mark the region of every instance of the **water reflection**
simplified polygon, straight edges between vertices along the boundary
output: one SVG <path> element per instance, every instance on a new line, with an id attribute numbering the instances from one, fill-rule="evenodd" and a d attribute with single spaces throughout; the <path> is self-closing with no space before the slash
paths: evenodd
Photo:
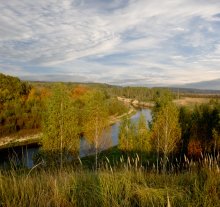
<path id="1" fill-rule="evenodd" d="M 0 166 L 4 168 L 8 166 L 15 166 L 13 167 L 24 166 L 30 168 L 34 165 L 33 158 L 38 152 L 39 150 L 39 146 L 36 144 L 32 144 L 34 145 L 23 146 L 15 147 L 1 150 L 0 155 L 1 157 L 0 162 Z"/>
<path id="2" fill-rule="evenodd" d="M 110 135 L 107 133 L 106 132 L 100 140 L 99 147 L 98 147 L 100 152 L 101 151 L 105 149 L 108 149 L 109 147 L 118 145 L 118 138 L 120 126 L 120 122 L 118 122 L 116 123 L 111 126 L 110 132 L 111 131 Z M 80 157 L 82 157 L 86 155 L 93 154 L 95 153 L 95 149 L 94 146 L 90 145 L 85 139 L 81 139 L 80 148 Z M 131 117 L 131 121 L 133 122 L 137 122 L 141 114 L 143 114 L 146 118 L 147 123 L 152 120 L 151 111 L 150 109 L 139 109 L 136 114 Z"/>

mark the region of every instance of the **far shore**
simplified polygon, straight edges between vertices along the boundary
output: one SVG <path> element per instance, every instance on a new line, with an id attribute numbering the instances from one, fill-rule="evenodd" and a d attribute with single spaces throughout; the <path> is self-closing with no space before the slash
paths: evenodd
<path id="1" fill-rule="evenodd" d="M 42 131 L 37 133 L 25 135 L 19 135 L 19 133 L 3 137 L 0 138 L 0 150 L 3 149 L 20 146 L 34 144 L 39 144 L 41 139 L 43 135 Z M 130 110 L 127 112 L 121 115 L 117 116 L 111 116 L 110 119 L 110 125 L 112 125 L 120 121 L 123 117 L 128 116 L 132 116 L 136 111 L 134 107 L 130 106 Z"/>
<path id="2" fill-rule="evenodd" d="M 127 104 L 129 104 L 134 107 L 143 107 L 150 108 L 154 107 L 155 104 L 152 102 L 145 102 L 139 101 L 135 99 L 128 98 L 122 97 L 117 97 L 118 100 L 123 102 Z"/>

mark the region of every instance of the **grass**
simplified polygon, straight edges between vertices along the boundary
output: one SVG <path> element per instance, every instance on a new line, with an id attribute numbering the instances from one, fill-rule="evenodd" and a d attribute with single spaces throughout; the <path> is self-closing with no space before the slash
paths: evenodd
<path id="1" fill-rule="evenodd" d="M 163 174 L 147 173 L 141 170 L 122 169 L 114 171 L 103 169 L 97 172 L 81 170 L 76 170 L 72 168 L 52 171 L 48 170 L 37 170 L 30 173 L 23 171 L 17 171 L 1 172 L 0 177 L 0 206 L 7 206 L 66 206 L 93 207 L 97 206 L 104 207 L 111 206 L 115 207 L 124 206 L 167 206 L 168 200 L 171 206 L 205 206 L 209 207 L 219 206 L 220 200 L 220 175 L 218 172 L 205 169 L 199 173 Z"/>
<path id="2" fill-rule="evenodd" d="M 141 152 L 140 153 L 134 152 L 124 152 L 117 147 L 119 146 L 114 146 L 106 150 L 101 151 L 98 155 L 99 166 L 102 167 L 102 166 L 106 166 L 106 163 L 110 166 L 114 168 L 118 168 L 123 167 L 129 165 L 128 160 L 130 160 L 130 165 L 136 166 L 135 165 L 136 163 L 137 167 L 143 166 L 147 167 L 152 168 L 152 166 L 156 164 L 156 157 L 154 153 L 151 153 L 145 154 Z M 95 161 L 95 155 L 92 155 L 81 158 L 84 167 L 88 169 L 92 169 L 94 165 Z M 139 155 L 141 154 L 143 156 L 138 156 L 139 153 Z"/>
<path id="3" fill-rule="evenodd" d="M 31 169 L 18 169 L 4 170 L 0 171 L 0 206 L 14 207 L 15 206 L 43 206 L 53 206 L 106 207 L 110 206 L 114 207 L 143 206 L 177 206 L 185 207 L 194 206 L 215 207 L 219 206 L 220 200 L 220 174 L 217 163 L 210 158 L 206 157 L 198 170 L 195 166 L 196 163 L 189 162 L 189 166 L 192 165 L 187 171 L 169 172 L 162 174 L 158 173 L 153 169 L 149 170 L 140 165 L 138 156 L 134 157 L 129 157 L 119 159 L 119 163 L 113 165 L 113 158 L 104 157 L 104 153 L 100 158 L 100 163 L 98 171 L 94 171 L 86 165 L 84 160 L 76 166 L 67 166 L 63 168 L 45 168 L 40 165 L 36 166 Z M 112 148 L 112 153 L 116 156 L 120 155 L 116 148 Z"/>

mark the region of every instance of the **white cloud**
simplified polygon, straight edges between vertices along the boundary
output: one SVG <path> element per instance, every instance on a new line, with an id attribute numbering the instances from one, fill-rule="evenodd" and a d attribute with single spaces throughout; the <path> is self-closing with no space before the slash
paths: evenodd
<path id="1" fill-rule="evenodd" d="M 79 76 L 83 76 L 85 71 L 91 81 L 112 82 L 121 82 L 125 79 L 133 81 L 142 81 L 146 80 L 152 83 L 170 83 L 198 81 L 220 77 L 218 65 L 220 55 L 218 46 L 220 42 L 219 34 L 220 27 L 216 25 L 220 11 L 220 2 L 216 0 L 169 0 L 165 1 L 157 0 L 113 0 L 106 2 L 99 0 L 92 1 L 86 0 L 40 0 L 36 1 L 22 0 L 12 0 L 8 1 L 0 0 L 0 71 L 5 72 L 6 67 L 11 74 L 22 76 L 41 74 L 68 74 L 72 73 Z M 23 69 L 16 72 L 12 69 L 17 66 Z M 32 66 L 38 67 L 40 71 L 33 71 Z M 119 54 L 120 58 L 114 58 Z"/>

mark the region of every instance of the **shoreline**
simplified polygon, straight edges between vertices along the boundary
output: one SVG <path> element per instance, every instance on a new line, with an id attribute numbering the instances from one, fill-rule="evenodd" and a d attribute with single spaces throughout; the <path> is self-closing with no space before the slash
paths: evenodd
<path id="1" fill-rule="evenodd" d="M 125 104 L 129 104 L 134 107 L 149 108 L 151 108 L 155 106 L 156 105 L 152 102 L 148 102 L 138 101 L 139 100 L 129 98 L 121 97 L 118 96 L 117 99 L 120 101 L 124 102 Z"/>
<path id="2" fill-rule="evenodd" d="M 0 150 L 5 149 L 12 147 L 16 147 L 24 145 L 39 144 L 39 142 L 43 134 L 41 131 L 40 133 L 32 134 L 24 136 L 19 136 L 19 134 L 8 136 L 0 138 Z M 135 108 L 131 106 L 130 110 L 128 112 L 118 116 L 111 116 L 110 119 L 109 124 L 110 126 L 113 125 L 118 122 L 124 117 L 128 115 L 129 116 L 131 116 L 136 113 L 136 112 Z"/>
<path id="3" fill-rule="evenodd" d="M 13 136 L 9 137 L 11 136 L 4 137 L 0 139 L 0 150 L 5 149 L 12 147 L 16 147 L 24 145 L 37 144 L 39 144 L 39 141 L 42 136 L 42 133 L 39 133 L 30 135 L 22 136 Z"/>
<path id="4" fill-rule="evenodd" d="M 133 107 L 131 106 L 129 111 L 128 112 L 118 116 L 112 116 L 110 122 L 109 121 L 110 125 L 112 125 L 120 121 L 123 117 L 127 116 L 131 116 L 137 112 L 137 110 Z"/>

